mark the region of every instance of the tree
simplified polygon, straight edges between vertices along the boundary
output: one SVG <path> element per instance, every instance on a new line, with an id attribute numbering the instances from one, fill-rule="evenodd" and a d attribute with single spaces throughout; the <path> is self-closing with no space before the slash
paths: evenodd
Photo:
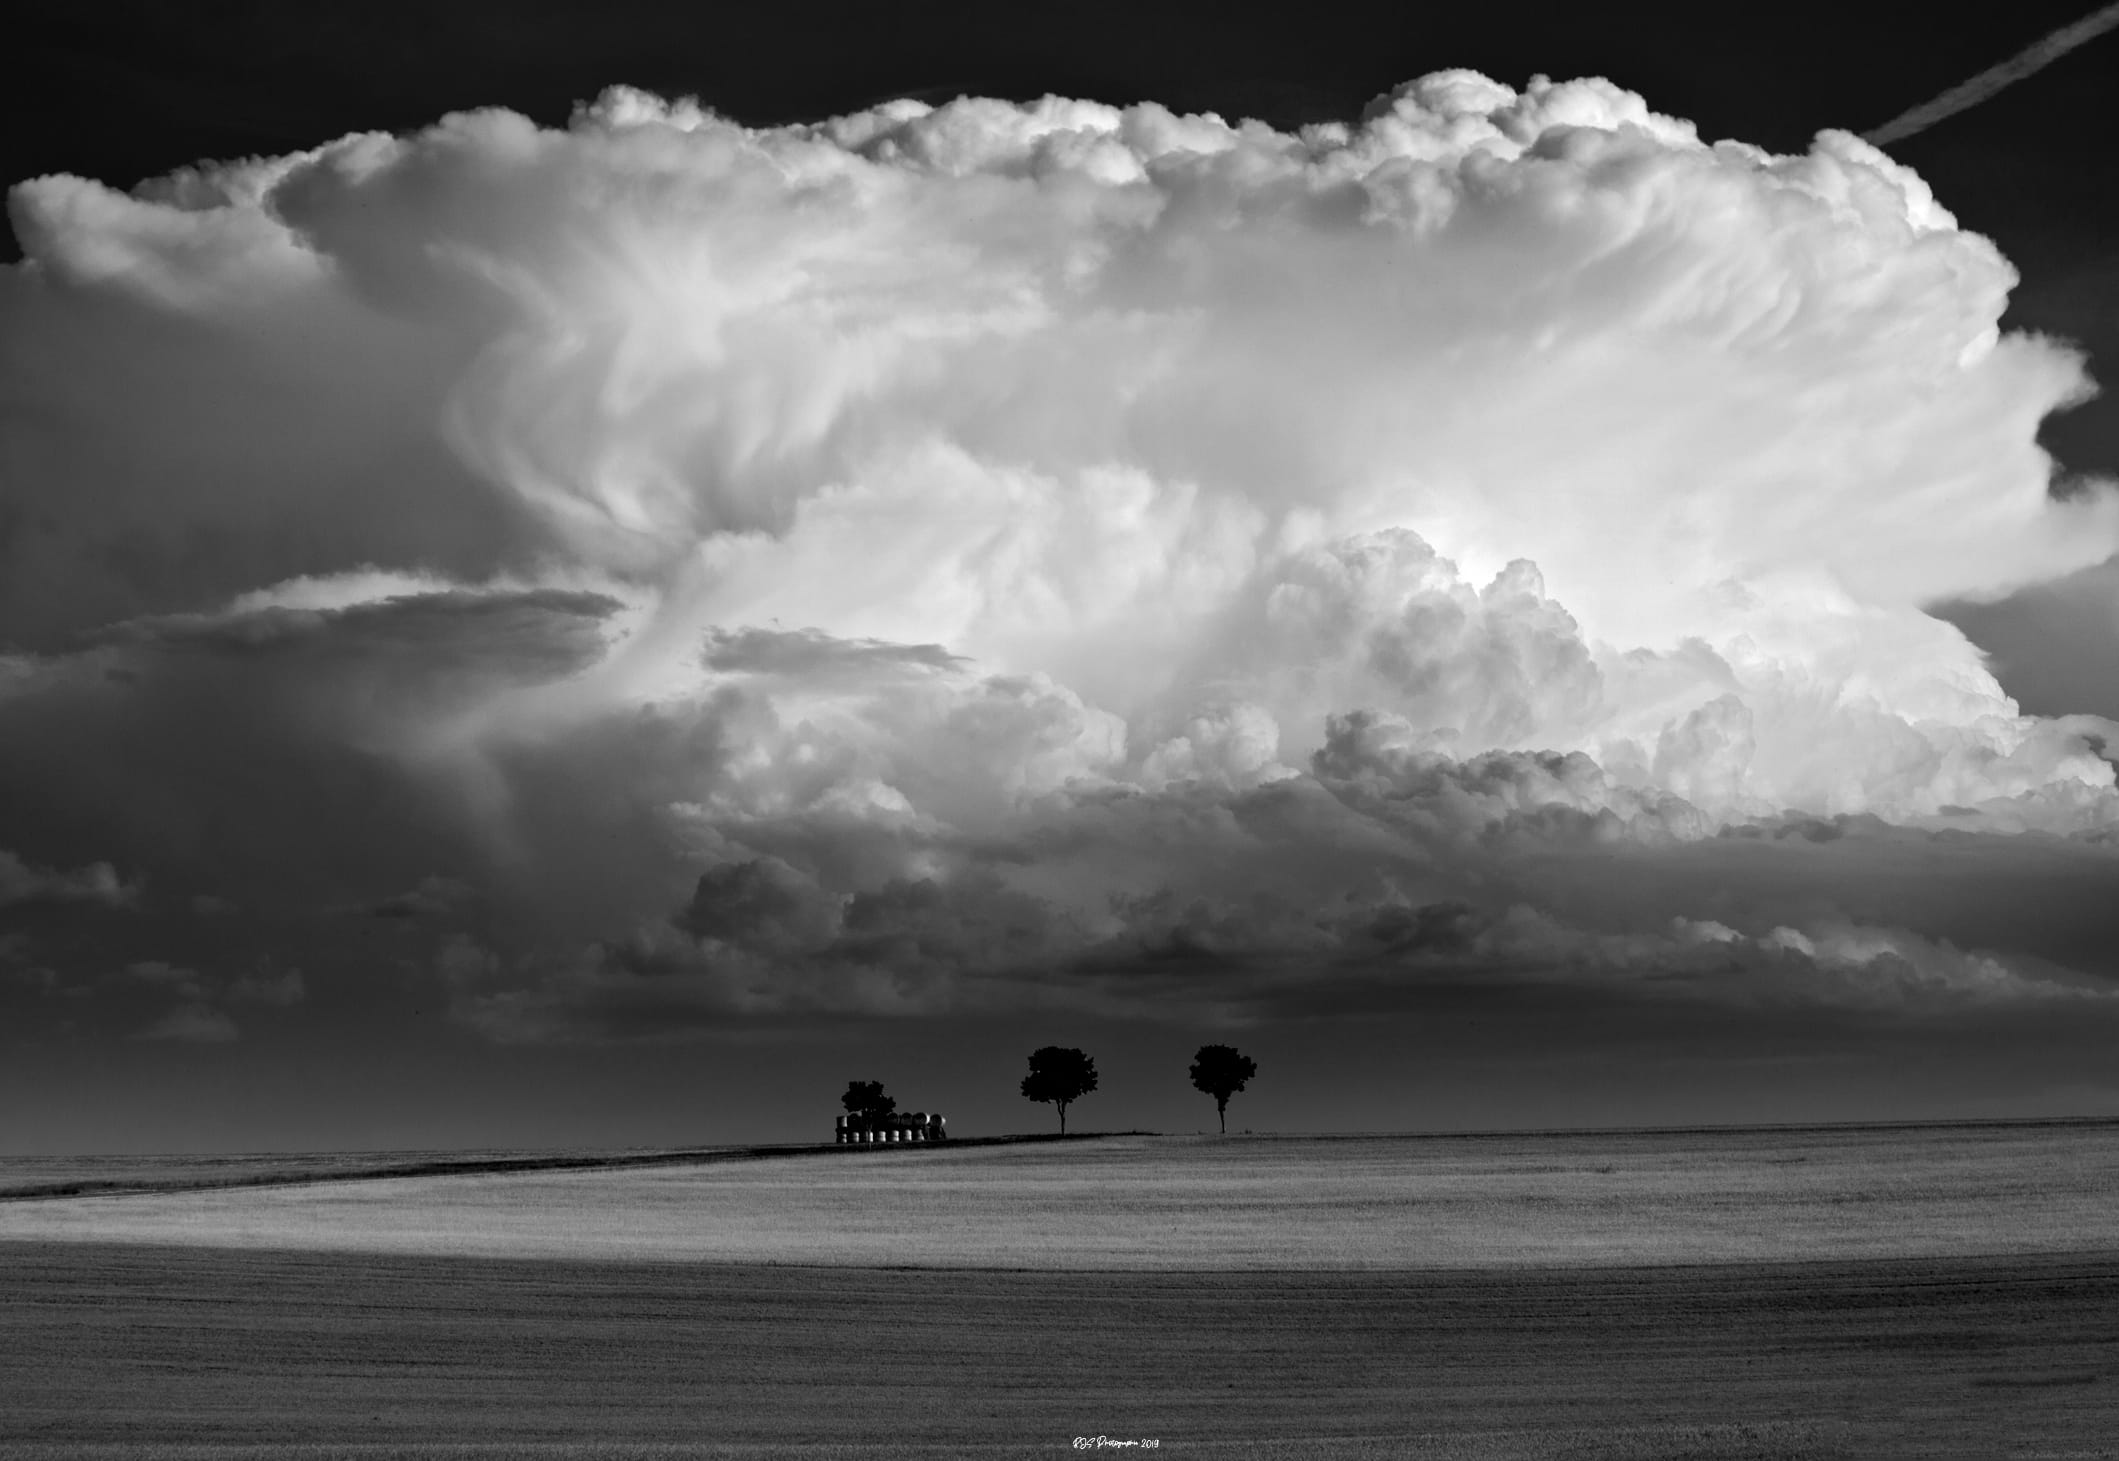
<path id="1" fill-rule="evenodd" d="M 1055 1104 L 1059 1117 L 1061 1134 L 1065 1133 L 1066 1108 L 1074 1100 L 1097 1089 L 1098 1080 L 1093 1059 L 1077 1049 L 1048 1046 L 1039 1049 L 1029 1056 L 1029 1073 L 1021 1083 L 1021 1095 L 1035 1102 Z"/>
<path id="2" fill-rule="evenodd" d="M 895 1111 L 896 1099 L 885 1094 L 882 1083 L 878 1081 L 851 1081 L 842 1099 L 842 1105 L 851 1114 L 872 1118 L 890 1115 Z"/>
<path id="3" fill-rule="evenodd" d="M 1226 1106 L 1231 1095 L 1243 1091 L 1248 1080 L 1256 1074 L 1256 1063 L 1233 1047 L 1219 1044 L 1200 1047 L 1190 1070 L 1191 1080 L 1196 1089 L 1215 1098 L 1220 1119 L 1222 1134 L 1226 1133 Z"/>

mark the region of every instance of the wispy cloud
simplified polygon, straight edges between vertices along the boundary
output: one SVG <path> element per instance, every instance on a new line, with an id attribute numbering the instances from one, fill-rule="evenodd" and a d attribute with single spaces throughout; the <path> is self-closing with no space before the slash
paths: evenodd
<path id="1" fill-rule="evenodd" d="M 1864 134 L 1866 141 L 1883 147 L 1916 134 L 1954 115 L 1986 101 L 2001 90 L 2036 73 L 2072 51 L 2119 26 L 2119 4 L 2109 4 L 2074 22 L 2051 32 L 2017 54 Z"/>

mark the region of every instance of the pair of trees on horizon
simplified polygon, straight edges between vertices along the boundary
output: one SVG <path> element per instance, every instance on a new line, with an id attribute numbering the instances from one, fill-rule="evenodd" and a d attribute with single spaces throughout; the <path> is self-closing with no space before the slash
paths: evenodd
<path id="1" fill-rule="evenodd" d="M 1097 1077 L 1093 1059 L 1077 1049 L 1049 1046 L 1040 1048 L 1029 1057 L 1030 1071 L 1021 1084 L 1021 1094 L 1032 1101 L 1054 1104 L 1059 1115 L 1061 1135 L 1066 1131 L 1066 1105 L 1097 1088 Z M 1215 1098 L 1222 1134 L 1226 1133 L 1226 1107 L 1231 1096 L 1242 1091 L 1257 1071 L 1256 1063 L 1232 1046 L 1214 1044 L 1199 1048 L 1189 1072 L 1194 1088 Z"/>

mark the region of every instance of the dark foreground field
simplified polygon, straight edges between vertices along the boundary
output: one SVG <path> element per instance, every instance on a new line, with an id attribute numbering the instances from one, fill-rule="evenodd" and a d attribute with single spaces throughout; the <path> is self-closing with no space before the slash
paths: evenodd
<path id="1" fill-rule="evenodd" d="M 626 1263 L 7 1242 L 0 1245 L 0 1455 L 17 1456 L 269 1457 L 996 1456 L 1075 1454 L 1075 1438 L 1158 1439 L 1164 1452 L 1237 1457 L 2085 1457 L 2119 1455 L 2119 1253 L 1843 1263 L 1403 1272 L 1003 1272 Z"/>

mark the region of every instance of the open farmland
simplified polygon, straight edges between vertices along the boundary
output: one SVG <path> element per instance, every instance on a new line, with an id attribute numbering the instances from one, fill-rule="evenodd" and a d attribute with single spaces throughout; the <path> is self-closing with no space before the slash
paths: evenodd
<path id="1" fill-rule="evenodd" d="M 515 1455 L 1035 1455 L 1071 1451 L 1075 1435 L 1160 1439 L 1164 1450 L 1219 1456 L 2095 1456 L 2119 1434 L 2118 1130 L 2072 1125 L 1415 1139 L 1115 1139 L 970 1149 L 905 1149 L 682 1167 L 489 1174 L 0 1203 L 0 1452 L 12 1456 Z"/>
<path id="2" fill-rule="evenodd" d="M 172 1191 L 371 1179 L 383 1176 L 434 1176 L 510 1170 L 549 1170 L 570 1167 L 614 1168 L 702 1160 L 745 1149 L 702 1148 L 685 1150 L 625 1152 L 420 1151 L 332 1153 L 277 1153 L 165 1156 L 124 1155 L 0 1157 L 0 1201 L 20 1197 L 76 1196 L 110 1192 Z"/>
<path id="3" fill-rule="evenodd" d="M 1014 1145 L 835 1149 L 787 1159 L 730 1161 L 709 1152 L 691 1165 L 500 1172 L 0 1203 L 0 1238 L 252 1247 L 408 1254 L 880 1266 L 1127 1270 L 1408 1268 L 1762 1262 L 2119 1250 L 2119 1126 L 2086 1124 L 1462 1137 L 1214 1138 L 1134 1136 Z"/>

